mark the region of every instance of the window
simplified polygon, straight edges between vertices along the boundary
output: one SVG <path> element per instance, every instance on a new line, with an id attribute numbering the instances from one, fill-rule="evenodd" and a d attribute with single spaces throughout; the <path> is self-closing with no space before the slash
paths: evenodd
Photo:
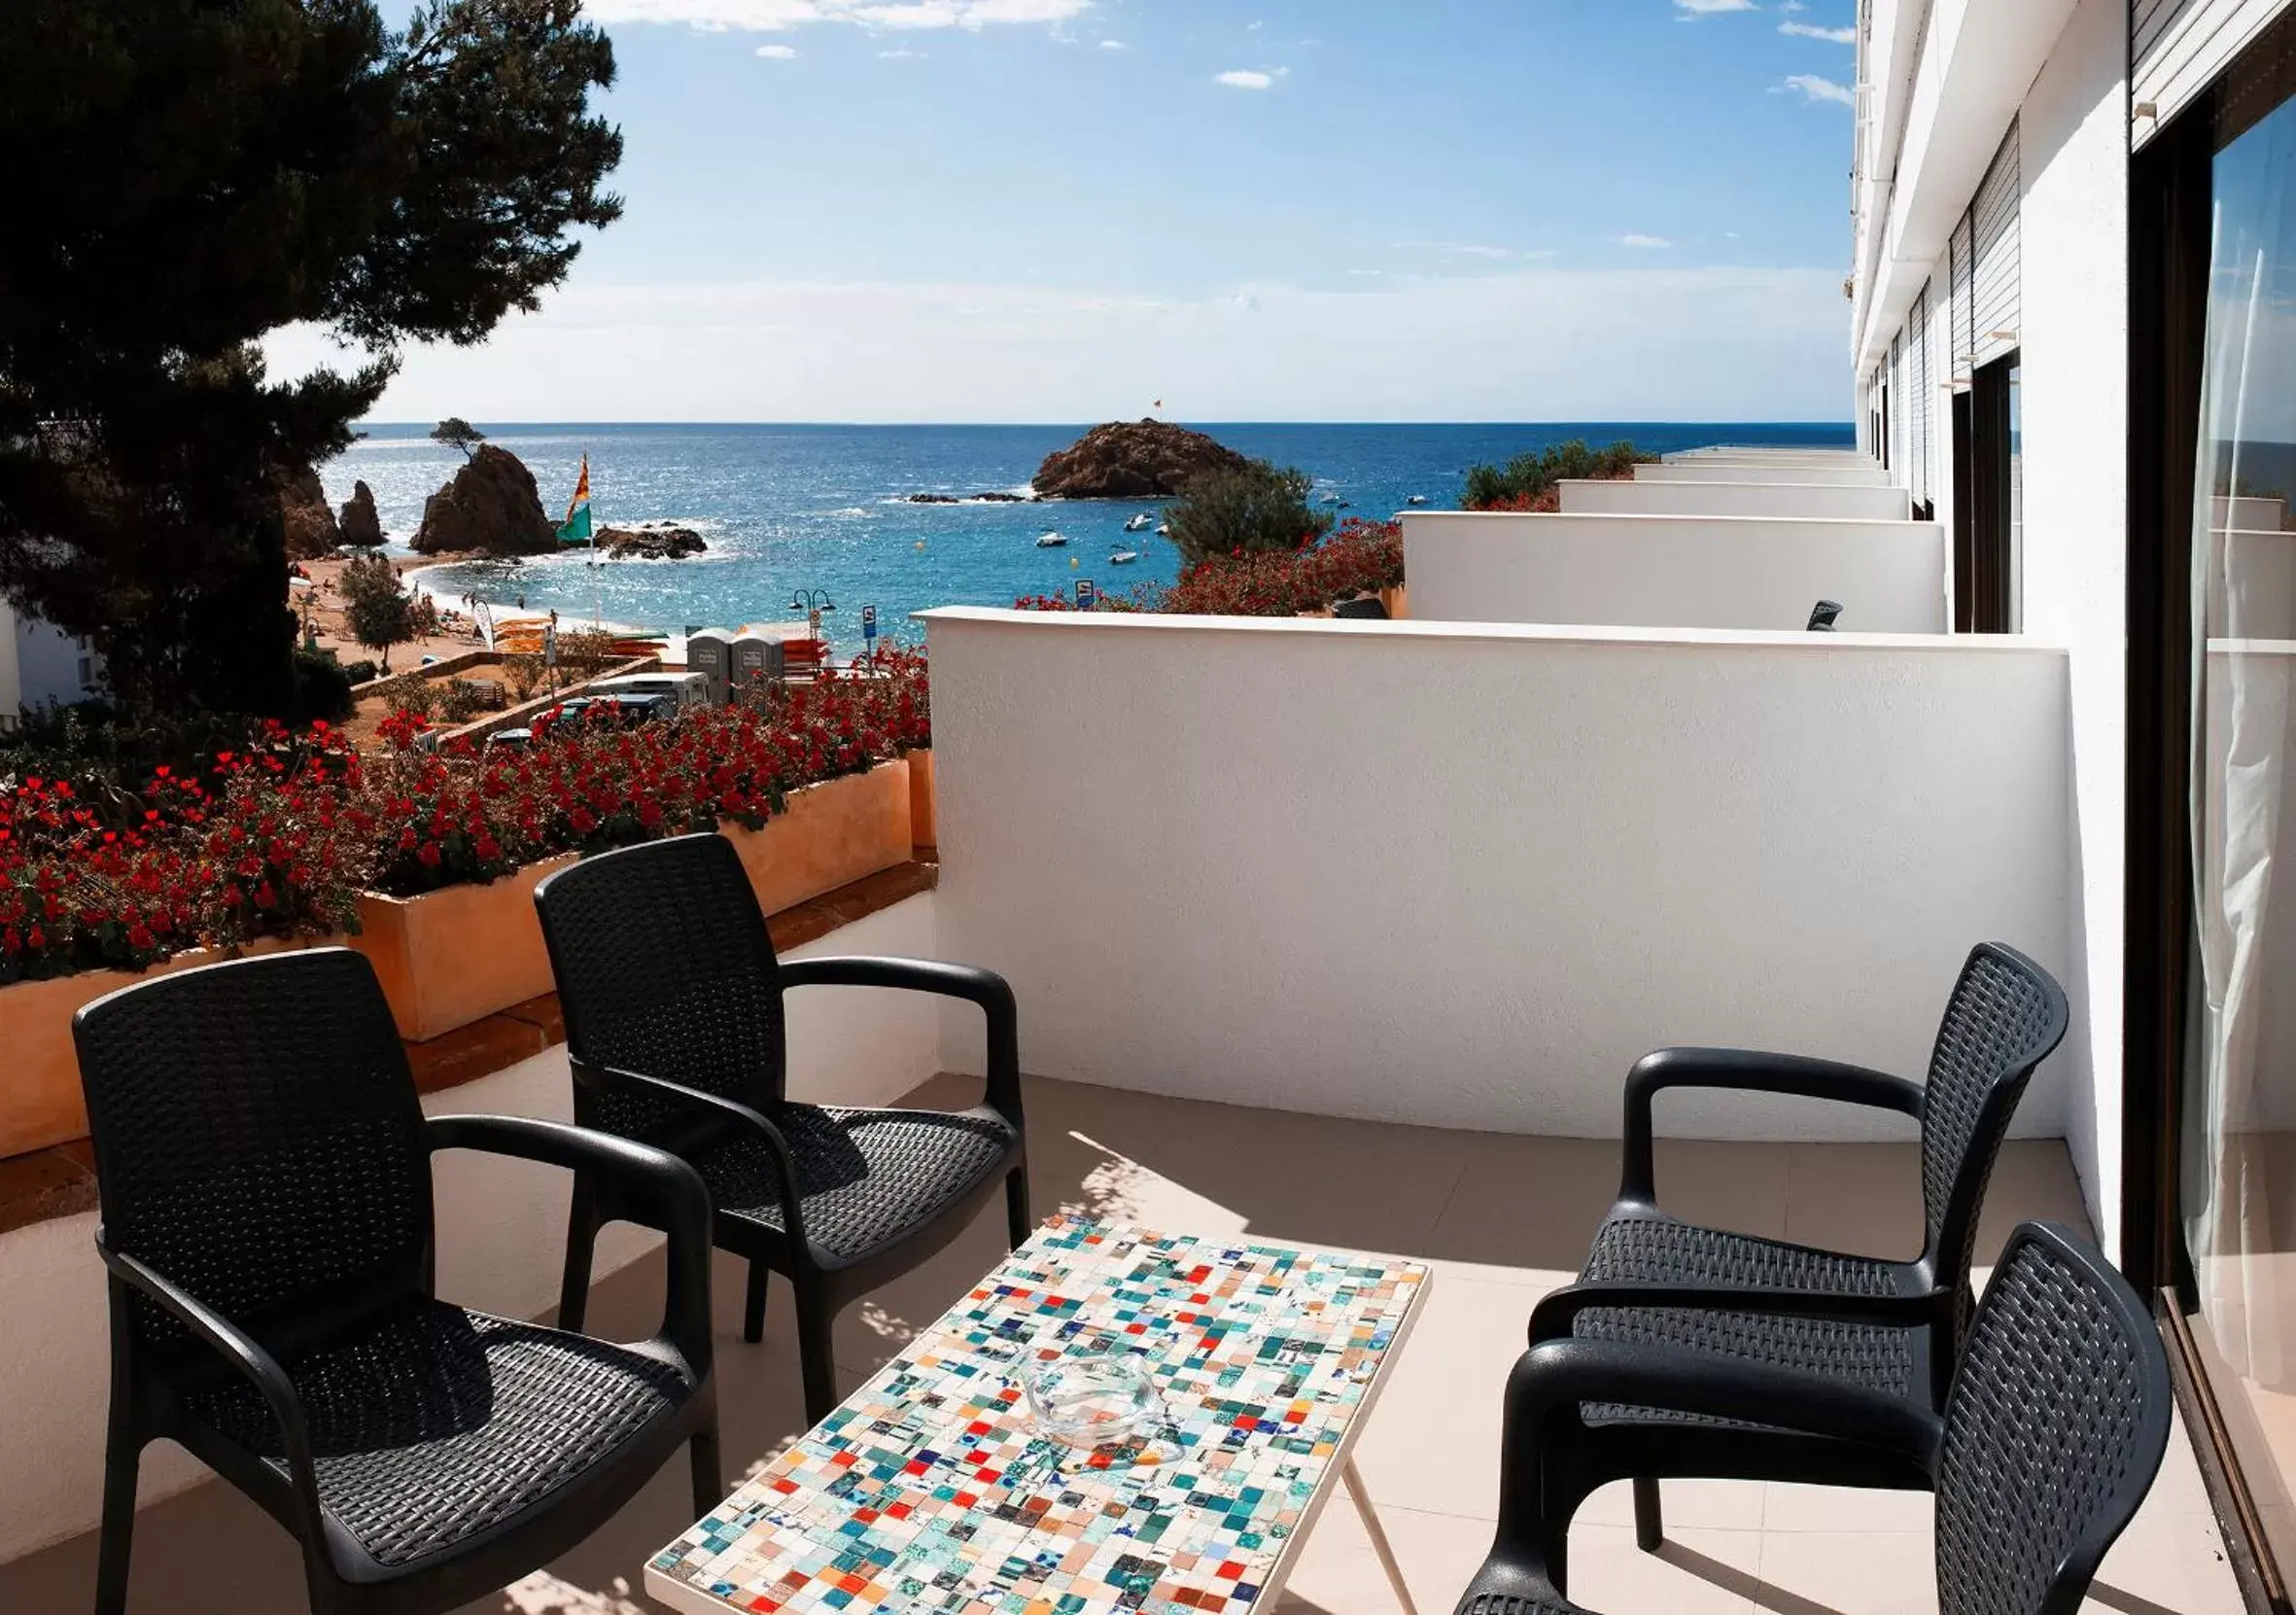
<path id="1" fill-rule="evenodd" d="M 1957 531 L 1957 560 L 1966 559 L 1956 571 L 1956 621 L 1964 631 L 1998 633 L 2016 632 L 2021 616 L 2022 464 L 2019 355 L 2014 351 L 1975 370 L 1965 422 L 1957 407 L 1957 502 L 1966 498 Z"/>

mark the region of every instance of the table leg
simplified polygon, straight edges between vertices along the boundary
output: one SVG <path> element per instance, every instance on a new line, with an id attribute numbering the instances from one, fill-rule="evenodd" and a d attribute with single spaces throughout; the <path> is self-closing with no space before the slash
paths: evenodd
<path id="1" fill-rule="evenodd" d="M 1405 1615 L 1418 1615 L 1414 1604 L 1370 1495 L 1352 1456 L 1342 1461 L 1341 1480 L 1355 1506 L 1378 1559 Z"/>

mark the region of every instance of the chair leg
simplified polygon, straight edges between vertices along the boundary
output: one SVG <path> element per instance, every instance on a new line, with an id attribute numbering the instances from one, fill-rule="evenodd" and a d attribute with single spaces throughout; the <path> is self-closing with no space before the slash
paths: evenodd
<path id="1" fill-rule="evenodd" d="M 809 1295 L 802 1285 L 796 1292 L 801 1371 L 809 1424 L 818 1424 L 835 1409 L 839 1402 L 833 1357 L 833 1311 L 822 1296 Z"/>
<path id="2" fill-rule="evenodd" d="M 744 1343 L 756 1344 L 762 1340 L 767 1304 L 770 1270 L 762 1259 L 752 1258 L 748 1266 L 746 1291 L 743 1335 Z"/>
<path id="3" fill-rule="evenodd" d="M 1637 1477 L 1632 1482 L 1637 1547 L 1647 1553 L 1655 1553 L 1664 1541 L 1658 1481 L 1652 1478 Z"/>
<path id="4" fill-rule="evenodd" d="M 594 1254 L 597 1224 L 595 1192 L 585 1175 L 577 1174 L 570 1210 L 566 1258 L 557 1326 L 570 1332 L 583 1329 Z"/>
<path id="5" fill-rule="evenodd" d="M 95 1609 L 97 1615 L 125 1615 L 141 1446 L 126 1410 L 114 1405 L 107 1436 Z"/>
<path id="6" fill-rule="evenodd" d="M 713 1418 L 708 1428 L 696 1432 L 689 1444 L 694 1511 L 697 1518 L 706 1516 L 724 1499 L 718 1430 Z"/>
<path id="7" fill-rule="evenodd" d="M 1026 1165 L 1009 1172 L 1006 1181 L 1010 1241 L 1011 1248 L 1018 1248 L 1029 1236 L 1033 1230 Z"/>

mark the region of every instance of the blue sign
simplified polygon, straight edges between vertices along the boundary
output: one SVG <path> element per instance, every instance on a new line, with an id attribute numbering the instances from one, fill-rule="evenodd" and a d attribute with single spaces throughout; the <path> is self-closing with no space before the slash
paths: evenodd
<path id="1" fill-rule="evenodd" d="M 1096 601 L 1096 589 L 1094 580 L 1089 579 L 1078 579 L 1076 587 L 1077 606 L 1079 610 L 1088 611 L 1095 609 Z"/>
<path id="2" fill-rule="evenodd" d="M 878 635 L 877 608 L 873 605 L 865 605 L 862 610 L 862 629 L 865 640 L 873 641 Z"/>

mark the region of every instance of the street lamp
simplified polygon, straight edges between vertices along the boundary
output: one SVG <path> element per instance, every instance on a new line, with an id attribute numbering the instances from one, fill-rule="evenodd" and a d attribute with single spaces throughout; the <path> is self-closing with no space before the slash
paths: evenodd
<path id="1" fill-rule="evenodd" d="M 837 609 L 823 589 L 801 589 L 794 591 L 789 610 L 807 612 L 810 637 L 818 641 L 821 638 L 820 619 L 823 614 L 833 612 Z"/>

